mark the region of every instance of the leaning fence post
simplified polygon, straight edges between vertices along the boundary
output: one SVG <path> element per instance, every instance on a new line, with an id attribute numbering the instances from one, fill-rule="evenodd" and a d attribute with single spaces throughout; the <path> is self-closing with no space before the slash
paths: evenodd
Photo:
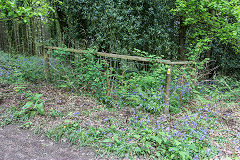
<path id="1" fill-rule="evenodd" d="M 48 51 L 50 50 L 46 49 L 44 52 L 44 70 L 45 76 L 47 83 L 51 81 L 51 75 L 50 71 L 49 56 Z"/>
<path id="2" fill-rule="evenodd" d="M 170 93 L 170 87 L 171 79 L 172 65 L 170 65 L 167 71 L 166 80 L 165 95 L 165 101 L 166 107 L 164 111 L 167 115 L 169 112 L 169 107 Z"/>

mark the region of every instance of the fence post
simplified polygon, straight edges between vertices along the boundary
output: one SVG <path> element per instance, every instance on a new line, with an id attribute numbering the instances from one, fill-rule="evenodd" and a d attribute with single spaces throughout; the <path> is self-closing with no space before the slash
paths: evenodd
<path id="1" fill-rule="evenodd" d="M 50 71 L 49 56 L 48 51 L 50 50 L 46 49 L 44 52 L 44 70 L 45 76 L 47 83 L 51 81 L 51 75 Z"/>
<path id="2" fill-rule="evenodd" d="M 181 76 L 181 84 L 180 97 L 180 105 L 182 105 L 182 95 L 183 89 L 184 79 L 185 69 L 186 65 L 185 64 L 183 68 L 179 68 L 184 71 L 182 71 L 183 74 Z"/>
<path id="3" fill-rule="evenodd" d="M 170 65 L 167 71 L 166 80 L 165 95 L 165 100 L 166 108 L 164 110 L 165 113 L 168 114 L 169 114 L 169 107 L 170 93 L 170 87 L 171 79 L 172 65 Z"/>

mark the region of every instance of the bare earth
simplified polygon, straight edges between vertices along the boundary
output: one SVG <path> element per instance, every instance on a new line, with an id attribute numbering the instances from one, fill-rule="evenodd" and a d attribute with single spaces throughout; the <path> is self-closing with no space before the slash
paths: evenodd
<path id="1" fill-rule="evenodd" d="M 34 135 L 31 131 L 20 129 L 16 126 L 12 125 L 1 128 L 0 129 L 0 160 L 82 160 L 97 159 L 96 154 L 89 149 L 85 148 L 80 150 L 74 149 L 74 147 L 70 147 L 69 144 L 65 143 L 57 144 L 54 142 L 50 140 L 45 137 L 41 137 Z"/>

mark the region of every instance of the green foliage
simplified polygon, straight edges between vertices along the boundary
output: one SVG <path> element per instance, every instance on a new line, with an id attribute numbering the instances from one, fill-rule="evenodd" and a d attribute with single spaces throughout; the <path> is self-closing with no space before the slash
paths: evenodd
<path id="1" fill-rule="evenodd" d="M 158 131 L 153 128 L 148 126 L 147 122 L 135 122 L 135 118 L 130 118 L 130 127 L 120 129 L 109 120 L 109 128 L 99 128 L 91 127 L 83 129 L 77 121 L 66 120 L 64 124 L 58 126 L 48 131 L 47 135 L 51 138 L 60 141 L 63 137 L 67 137 L 71 143 L 76 144 L 83 146 L 93 144 L 99 148 L 104 148 L 108 152 L 115 152 L 118 156 L 125 157 L 127 154 L 129 157 L 140 156 L 150 156 L 151 158 L 168 159 L 192 159 L 197 157 L 201 158 L 205 158 L 210 157 L 214 155 L 216 151 L 200 138 L 195 138 L 202 136 L 197 134 L 188 137 L 181 141 L 181 137 L 175 136 L 171 136 L 172 133 L 167 132 L 163 131 Z M 207 153 L 206 150 L 210 150 Z"/>
<path id="2" fill-rule="evenodd" d="M 215 60 L 211 62 L 210 65 L 214 66 L 218 66 L 218 68 L 216 68 L 215 74 L 221 76 L 229 76 L 232 78 L 239 79 L 240 77 L 240 65 L 239 60 L 240 62 L 240 58 L 239 54 L 232 54 L 235 52 L 234 49 L 232 49 L 231 45 L 225 45 L 215 41 L 212 45 L 212 54 L 211 59 Z"/>
<path id="3" fill-rule="evenodd" d="M 82 146 L 93 146 L 101 148 L 110 153 L 113 152 L 122 157 L 129 155 L 130 157 L 139 156 L 162 159 L 191 159 L 195 158 L 205 159 L 213 157 L 217 152 L 215 148 L 209 144 L 210 139 L 209 135 L 210 129 L 215 129 L 216 125 L 216 115 L 202 104 L 194 110 L 190 112 L 188 106 L 183 106 L 191 97 L 209 105 L 212 105 L 211 101 L 216 102 L 221 100 L 228 101 L 237 101 L 239 92 L 239 83 L 232 84 L 223 79 L 218 80 L 219 83 L 208 87 L 203 84 L 197 83 L 197 69 L 203 69 L 200 65 L 194 69 L 189 66 L 177 67 L 173 67 L 171 88 L 170 107 L 171 116 L 178 115 L 177 113 L 186 114 L 180 110 L 185 110 L 187 115 L 174 122 L 178 127 L 169 128 L 168 124 L 171 120 L 157 122 L 153 124 L 146 115 L 136 114 L 142 110 L 159 115 L 166 105 L 163 100 L 164 94 L 166 70 L 168 66 L 163 64 L 154 66 L 150 66 L 148 71 L 137 67 L 135 63 L 120 62 L 119 69 L 112 67 L 110 59 L 99 59 L 93 50 L 89 50 L 83 55 L 71 55 L 62 51 L 54 54 L 50 61 L 52 74 L 60 79 L 54 79 L 53 84 L 66 88 L 80 90 L 92 94 L 107 105 L 114 107 L 132 107 L 134 114 L 129 116 L 128 120 L 122 124 L 118 124 L 117 120 L 113 119 L 106 120 L 107 127 L 87 127 L 83 128 L 78 121 L 66 120 L 64 124 L 57 126 L 48 132 L 48 136 L 56 140 L 60 140 L 65 136 L 74 144 L 80 144 Z M 18 107 L 14 106 L 8 110 L 1 125 L 5 125 L 17 121 L 24 121 L 22 128 L 28 128 L 32 126 L 30 119 L 37 116 L 46 115 L 44 109 L 44 102 L 41 98 L 42 94 L 34 94 L 28 91 L 25 95 L 27 100 Z M 17 61 L 22 56 L 8 57 L 4 57 L 2 68 L 7 71 L 6 63 L 12 67 L 19 65 L 18 68 L 23 68 L 22 73 L 29 69 L 22 66 L 27 65 Z M 53 109 L 50 112 L 50 116 L 54 118 L 64 116 Z M 16 92 L 22 92 L 23 86 L 15 87 Z M 72 110 L 66 117 L 73 117 Z M 38 63 L 31 63 L 33 68 L 35 68 Z M 18 74 L 24 79 L 26 74 Z M 39 58 L 35 58 L 27 58 L 35 61 Z M 10 74 L 9 79 L 13 76 L 15 74 Z M 206 94 L 209 96 L 205 99 Z M 227 96 L 230 92 L 231 96 Z M 206 101 L 209 97 L 213 97 Z M 33 82 L 35 77 L 32 77 Z M 142 52 L 136 51 L 140 54 Z M 15 62 L 9 64 L 8 62 Z"/>
<path id="4" fill-rule="evenodd" d="M 42 115 L 46 114 L 45 113 L 44 108 L 44 101 L 41 99 L 42 95 L 43 94 L 34 94 L 30 92 L 27 92 L 26 95 L 26 99 L 27 97 L 28 101 L 24 103 L 24 104 L 21 108 L 21 110 L 15 112 L 13 116 L 14 118 L 19 119 L 25 119 L 34 118 L 37 114 Z"/>
<path id="5" fill-rule="evenodd" d="M 202 93 L 197 96 L 201 96 L 206 95 L 213 98 L 207 103 L 213 103 L 219 101 L 223 101 L 227 103 L 236 102 L 240 97 L 239 92 L 240 94 L 240 85 L 239 81 L 234 81 L 236 80 L 225 77 L 218 77 L 210 84 L 212 85 L 207 84 L 203 84 L 200 88 L 201 88 Z"/>
<path id="6" fill-rule="evenodd" d="M 30 92 L 25 93 L 25 96 L 27 100 L 20 103 L 20 106 L 14 106 L 8 107 L 10 108 L 5 111 L 6 112 L 4 115 L 0 116 L 0 118 L 4 118 L 3 119 L 1 123 L 1 126 L 5 126 L 5 125 L 17 122 L 22 122 L 24 123 L 20 126 L 23 128 L 30 128 L 32 123 L 33 122 L 25 122 L 28 120 L 32 118 L 34 118 L 38 115 L 45 115 L 44 106 L 44 101 L 41 99 L 42 95 L 43 94 L 33 94 L 33 93 L 29 91 Z"/>
<path id="7" fill-rule="evenodd" d="M 78 90 L 85 91 L 85 93 L 90 93 L 97 97 L 100 101 L 113 107 L 121 107 L 125 106 L 138 107 L 149 112 L 154 113 L 162 112 L 166 105 L 164 100 L 165 94 L 165 84 L 166 74 L 168 66 L 163 64 L 153 65 L 149 65 L 150 70 L 148 72 L 144 70 L 145 69 L 137 66 L 141 64 L 122 61 L 116 62 L 106 59 L 101 59 L 95 55 L 95 51 L 88 50 L 84 55 L 79 55 L 77 54 L 69 56 L 69 54 L 62 51 L 54 53 L 53 56 L 58 60 L 53 62 L 58 70 L 55 70 L 58 72 L 53 72 L 54 77 L 60 77 L 59 83 L 54 83 L 59 86 L 66 88 L 72 88 Z M 181 105 L 189 99 L 189 85 L 184 82 L 186 81 L 179 82 L 179 77 L 181 77 L 183 69 L 174 66 L 174 73 L 172 77 L 173 80 L 171 84 L 170 111 L 174 113 L 177 113 L 181 111 Z M 144 54 L 149 57 L 148 53 L 135 50 L 138 54 Z M 192 76 L 183 76 L 187 79 L 192 83 Z M 185 74 L 189 75 L 190 70 L 186 70 Z M 118 63 L 119 67 L 115 67 L 116 63 Z M 180 98 L 185 99 L 184 101 L 180 100 Z"/>
<path id="8" fill-rule="evenodd" d="M 104 83 L 106 83 L 106 76 L 104 76 L 104 62 L 97 63 L 98 61 L 97 57 L 94 55 L 94 51 L 88 50 L 90 51 L 86 51 L 86 54 L 82 55 L 71 55 L 68 53 L 62 51 L 60 52 L 54 52 L 53 57 L 57 59 L 56 63 L 54 59 L 54 61 L 57 70 L 56 71 L 58 72 L 62 70 L 64 73 L 55 73 L 57 77 L 60 76 L 65 81 L 62 81 L 59 85 L 62 87 L 73 87 L 80 88 L 88 92 L 96 93 L 96 92 L 104 87 Z M 58 67 L 61 66 L 61 68 Z"/>
<path id="9" fill-rule="evenodd" d="M 50 6 L 48 1 L 46 0 L 23 0 L 19 1 L 11 0 L 4 1 L 6 0 L 1 0 L 0 3 L 0 21 L 7 21 L 17 19 L 22 19 L 25 21 L 23 22 L 28 22 L 30 17 L 42 17 L 46 16 L 49 12 L 50 11 L 54 11 L 52 7 Z"/>
<path id="10" fill-rule="evenodd" d="M 211 129 L 216 129 L 216 121 L 217 115 L 212 111 L 208 110 L 205 105 L 201 104 L 190 112 L 188 105 L 181 108 L 186 101 L 190 98 L 194 98 L 202 102 L 210 105 L 214 102 L 221 100 L 226 101 L 234 101 L 238 100 L 239 86 L 238 82 L 234 83 L 229 83 L 234 80 L 219 79 L 216 84 L 211 85 L 199 84 L 195 86 L 197 80 L 195 72 L 197 71 L 188 66 L 178 67 L 173 67 L 172 78 L 170 104 L 170 112 L 172 117 L 186 114 L 186 117 L 182 117 L 172 123 L 176 124 L 169 129 L 169 124 L 173 119 L 164 121 L 151 123 L 145 112 L 144 115 L 138 113 L 142 110 L 159 115 L 165 106 L 163 100 L 164 94 L 166 70 L 169 67 L 165 65 L 150 66 L 148 71 L 141 70 L 131 63 L 126 63 L 124 60 L 120 67 L 111 72 L 112 68 L 108 59 L 101 60 L 95 55 L 95 51 L 90 50 L 84 55 L 74 55 L 73 59 L 69 53 L 61 52 L 61 54 L 55 53 L 54 57 L 50 59 L 51 67 L 52 71 L 57 70 L 54 75 L 60 78 L 58 81 L 54 79 L 54 84 L 71 88 L 80 89 L 92 94 L 104 103 L 113 107 L 132 107 L 133 111 L 133 115 L 128 115 L 129 119 L 122 124 L 115 119 L 106 119 L 104 127 L 81 127 L 81 121 L 67 120 L 62 124 L 48 131 L 47 135 L 51 138 L 56 140 L 60 140 L 64 137 L 68 138 L 71 143 L 83 146 L 93 146 L 103 150 L 108 153 L 115 153 L 122 157 L 144 156 L 149 158 L 168 159 L 191 159 L 195 158 L 206 159 L 213 157 L 217 152 L 215 148 L 210 144 L 210 135 Z M 24 121 L 22 128 L 28 128 L 32 126 L 31 121 L 26 121 L 37 116 L 46 115 L 44 111 L 44 105 L 41 94 L 33 94 L 28 91 L 25 95 L 27 99 L 20 107 L 12 107 L 8 112 L 8 116 L 4 116 L 4 125 L 19 120 Z M 62 118 L 64 115 L 53 109 L 50 112 L 50 116 L 54 118 L 58 117 Z M 16 92 L 21 92 L 24 86 L 15 87 Z M 73 115 L 73 110 L 66 116 L 72 119 Z M 182 80 L 184 85 L 181 87 L 179 80 Z M 114 78 L 115 82 L 107 83 Z M 178 97 L 181 90 L 182 97 Z M 206 95 L 210 96 L 203 100 Z M 209 97 L 213 97 L 207 101 Z M 13 118 L 9 117 L 11 114 Z"/>
<path id="11" fill-rule="evenodd" d="M 176 8 L 172 10 L 173 14 L 177 16 L 183 20 L 183 26 L 187 28 L 186 38 L 185 43 L 185 48 L 187 48 L 187 55 L 189 60 L 201 61 L 205 58 L 209 58 L 210 61 L 208 63 L 209 68 L 206 68 L 210 75 L 210 79 L 215 74 L 219 74 L 229 76 L 229 72 L 233 77 L 239 77 L 239 54 L 240 50 L 239 46 L 240 38 L 239 34 L 240 28 L 239 29 L 240 23 L 239 15 L 240 9 L 240 4 L 238 0 L 229 1 L 227 0 L 215 0 L 211 1 L 207 0 L 201 0 L 197 1 L 193 0 L 188 1 L 184 0 L 176 0 Z"/>
<path id="12" fill-rule="evenodd" d="M 78 59 L 80 58 L 80 60 L 78 61 L 74 61 L 74 64 L 76 68 L 75 71 L 75 77 L 76 81 L 77 79 L 76 84 L 81 86 L 89 91 L 95 92 L 103 87 L 103 83 L 106 82 L 106 77 L 104 77 L 102 71 L 104 71 L 103 66 L 104 65 L 103 63 L 105 62 L 97 63 L 97 59 L 92 52 L 88 52 L 84 57 L 79 57 L 79 55 L 76 57 L 74 58 Z"/>
<path id="13" fill-rule="evenodd" d="M 119 67 L 115 68 L 110 59 L 100 59 L 95 54 L 95 50 L 87 50 L 84 55 L 75 54 L 75 55 L 62 51 L 58 51 L 54 52 L 50 60 L 51 72 L 55 85 L 61 88 L 70 88 L 77 91 L 80 90 L 85 93 L 90 93 L 97 97 L 100 101 L 113 107 L 122 107 L 127 105 L 133 107 L 139 107 L 142 109 L 152 113 L 157 113 L 162 112 L 166 104 L 164 103 L 166 73 L 168 66 L 162 64 L 149 66 L 150 70 L 147 72 L 136 63 L 130 63 L 126 61 L 117 61 L 113 63 L 118 63 Z M 16 58 L 8 57 L 4 57 L 8 63 L 18 67 L 8 77 L 1 77 L 9 82 L 22 82 L 26 80 L 34 82 L 45 79 L 41 59 L 35 57 L 29 58 L 21 56 L 14 57 Z M 179 112 L 182 104 L 188 100 L 190 92 L 187 91 L 189 87 L 184 81 L 184 86 L 180 87 L 179 78 L 182 74 L 183 69 L 174 68 L 173 76 L 172 76 L 170 104 L 170 111 L 174 113 Z M 149 57 L 148 53 L 142 52 L 138 50 L 134 50 L 139 54 L 144 54 Z M 190 81 L 188 83 L 192 82 L 192 76 L 183 76 Z M 184 74 L 188 75 L 191 71 L 186 70 Z M 185 99 L 184 101 L 179 100 L 180 98 Z"/>
<path id="14" fill-rule="evenodd" d="M 4 53 L 1 52 L 0 56 L 1 70 L 2 75 L 0 77 L 1 81 L 3 81 L 9 83 L 22 83 L 25 81 L 32 81 L 30 82 L 42 81 L 45 79 L 44 74 L 43 63 L 43 59 L 39 57 L 27 57 L 20 55 L 12 55 Z"/>
<path id="15" fill-rule="evenodd" d="M 74 55 L 72 53 L 68 52 L 55 50 L 51 55 L 52 57 L 61 62 L 63 62 L 67 60 L 68 60 L 68 58 L 72 55 Z"/>
<path id="16" fill-rule="evenodd" d="M 75 46 L 77 42 L 82 48 L 87 48 L 97 46 L 99 51 L 113 52 L 114 53 L 118 52 L 122 54 L 131 54 L 134 48 L 146 51 L 147 52 L 156 54 L 157 56 L 164 55 L 168 57 L 170 54 L 174 54 L 177 50 L 177 41 L 175 33 L 177 30 L 174 23 L 174 18 L 169 11 L 175 6 L 175 1 L 160 1 L 156 0 L 150 1 L 143 0 L 133 1 L 119 0 L 115 1 L 109 0 L 102 1 L 86 0 L 74 1 L 76 0 L 67 0 L 69 1 L 64 1 L 62 6 L 56 4 L 57 12 L 59 17 L 60 27 L 64 32 L 65 45 Z M 52 25 L 53 30 L 56 25 Z M 72 43 L 74 39 L 76 43 Z"/>
<path id="17" fill-rule="evenodd" d="M 239 51 L 239 42 L 240 38 L 238 33 L 239 33 L 240 20 L 239 17 L 240 3 L 236 0 L 232 1 L 222 0 L 216 0 L 210 1 L 202 0 L 198 1 L 192 0 L 188 1 L 182 0 L 177 0 L 176 3 L 177 7 L 172 11 L 176 14 L 184 18 L 184 25 L 188 26 L 191 31 L 188 36 L 190 40 L 189 44 L 193 43 L 193 48 L 195 48 L 196 52 L 201 53 L 209 49 L 210 45 L 216 38 L 220 42 L 224 44 L 231 44 L 237 54 Z"/>
<path id="18" fill-rule="evenodd" d="M 40 98 L 44 95 L 40 94 L 34 94 L 30 92 L 26 93 L 26 95 L 29 101 L 22 107 L 22 109 L 25 113 L 26 114 L 30 114 L 30 118 L 32 116 L 35 116 L 37 114 L 44 115 L 45 111 L 44 110 L 44 101 Z"/>
<path id="19" fill-rule="evenodd" d="M 53 17 L 57 19 L 50 25 L 52 38 L 62 39 L 67 46 L 88 48 L 90 46 L 102 51 L 148 57 L 153 59 L 164 56 L 168 59 L 178 59 L 181 55 L 177 55 L 178 43 L 179 16 L 184 19 L 184 25 L 188 27 L 185 46 L 188 50 L 188 59 L 194 62 L 191 66 L 173 67 L 170 101 L 170 115 L 186 114 L 182 110 L 186 111 L 187 116 L 179 120 L 178 127 L 172 126 L 167 126 L 172 120 L 162 121 L 163 125 L 155 125 L 141 115 L 134 112 L 142 110 L 159 115 L 166 106 L 164 99 L 165 80 L 167 65 L 146 66 L 146 70 L 138 66 L 138 62 L 132 62 L 109 59 L 102 59 L 95 55 L 96 50 L 87 50 L 84 55 L 74 54 L 63 51 L 54 51 L 50 60 L 50 67 L 54 85 L 61 88 L 72 89 L 93 95 L 108 106 L 119 108 L 124 107 L 132 107 L 135 115 L 129 117 L 126 124 L 116 124 L 116 120 L 109 119 L 105 121 L 108 127 L 81 127 L 79 121 L 66 120 L 62 125 L 57 126 L 48 132 L 49 137 L 59 141 L 64 137 L 68 138 L 71 143 L 98 147 L 108 152 L 113 152 L 122 157 L 146 156 L 147 158 L 170 159 L 211 159 L 217 152 L 215 148 L 211 146 L 208 132 L 216 127 L 216 117 L 214 111 L 208 109 L 205 103 L 211 106 L 213 102 L 223 101 L 228 102 L 239 100 L 239 83 L 231 79 L 227 82 L 224 78 L 216 79 L 215 84 L 207 85 L 198 83 L 204 69 L 203 64 L 210 60 L 217 60 L 216 65 L 220 65 L 224 72 L 235 74 L 232 70 L 239 69 L 239 56 L 233 53 L 239 53 L 239 19 L 239 1 L 215 0 L 211 1 L 207 0 L 177 0 L 175 9 L 175 1 L 118 0 L 114 1 L 108 0 L 104 1 L 82 0 L 65 0 L 60 4 L 56 4 L 53 0 L 51 7 L 46 0 L 36 1 L 8 1 L 0 1 L 0 21 L 18 18 L 23 19 L 26 23 L 30 17 L 45 17 L 53 7 L 56 11 Z M 39 57 L 28 57 L 17 55 L 11 56 L 1 52 L 0 57 L 0 82 L 15 83 L 22 83 L 26 81 L 39 82 L 44 81 L 43 59 Z M 41 98 L 43 94 L 34 94 L 28 91 L 25 95 L 28 99 L 19 106 L 12 106 L 7 110 L 0 125 L 5 125 L 17 121 L 24 121 L 21 128 L 30 128 L 33 123 L 29 119 L 38 116 L 46 115 L 44 108 L 44 102 Z M 200 105 L 190 112 L 187 103 L 192 98 L 200 101 Z M 51 108 L 49 116 L 62 118 L 63 114 Z M 212 50 L 212 55 L 204 56 L 210 49 Z M 72 111 L 66 116 L 73 117 Z M 20 93 L 21 86 L 15 90 Z M 222 142 L 224 138 L 219 138 L 218 142 Z M 89 116 L 91 111 L 85 111 Z M 175 15 L 170 14 L 171 9 Z M 114 69 L 114 65 L 119 66 Z M 204 60 L 205 56 L 209 58 Z"/>
<path id="20" fill-rule="evenodd" d="M 57 117 L 62 118 L 63 114 L 60 112 L 56 110 L 52 109 L 49 110 L 50 112 L 51 117 L 56 118 Z"/>
<path id="21" fill-rule="evenodd" d="M 29 129 L 32 125 L 32 123 L 33 122 L 29 121 L 24 123 L 19 127 L 23 129 Z"/>

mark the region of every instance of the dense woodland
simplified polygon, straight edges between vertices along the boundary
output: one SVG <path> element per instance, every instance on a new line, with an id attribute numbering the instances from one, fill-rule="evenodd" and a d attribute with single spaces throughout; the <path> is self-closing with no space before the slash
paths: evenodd
<path id="1" fill-rule="evenodd" d="M 175 60 L 192 60 L 194 55 L 194 60 L 200 61 L 205 58 L 209 58 L 209 69 L 216 74 L 239 76 L 240 71 L 239 54 L 239 2 L 222 0 L 220 1 L 211 1 L 205 0 L 197 1 L 193 0 L 189 1 L 173 0 L 169 1 L 161 0 L 153 0 L 149 1 L 145 0 L 136 1 L 120 0 L 93 1 L 89 0 L 78 0 L 50 1 L 46 0 L 38 1 L 34 0 L 26 1 L 6 1 L 2 0 L 0 5 L 1 7 L 1 20 L 0 24 L 1 38 L 1 47 L 4 51 L 22 53 L 30 55 L 42 54 L 43 50 L 41 48 L 41 44 L 73 48 L 84 49 L 93 47 L 100 51 L 123 54 L 134 55 L 133 50 L 136 49 L 147 52 L 152 55 L 164 56 L 164 59 Z"/>
<path id="2" fill-rule="evenodd" d="M 240 120 L 240 7 L 240 0 L 106 0 L 102 1 L 90 0 L 0 0 L 0 127 L 10 124 L 20 124 L 20 128 L 31 129 L 38 134 L 43 134 L 52 139 L 58 141 L 65 138 L 71 143 L 82 147 L 87 146 L 107 159 L 114 154 L 119 158 L 139 159 L 178 159 L 189 160 L 212 159 L 240 159 L 240 134 L 239 130 Z"/>

